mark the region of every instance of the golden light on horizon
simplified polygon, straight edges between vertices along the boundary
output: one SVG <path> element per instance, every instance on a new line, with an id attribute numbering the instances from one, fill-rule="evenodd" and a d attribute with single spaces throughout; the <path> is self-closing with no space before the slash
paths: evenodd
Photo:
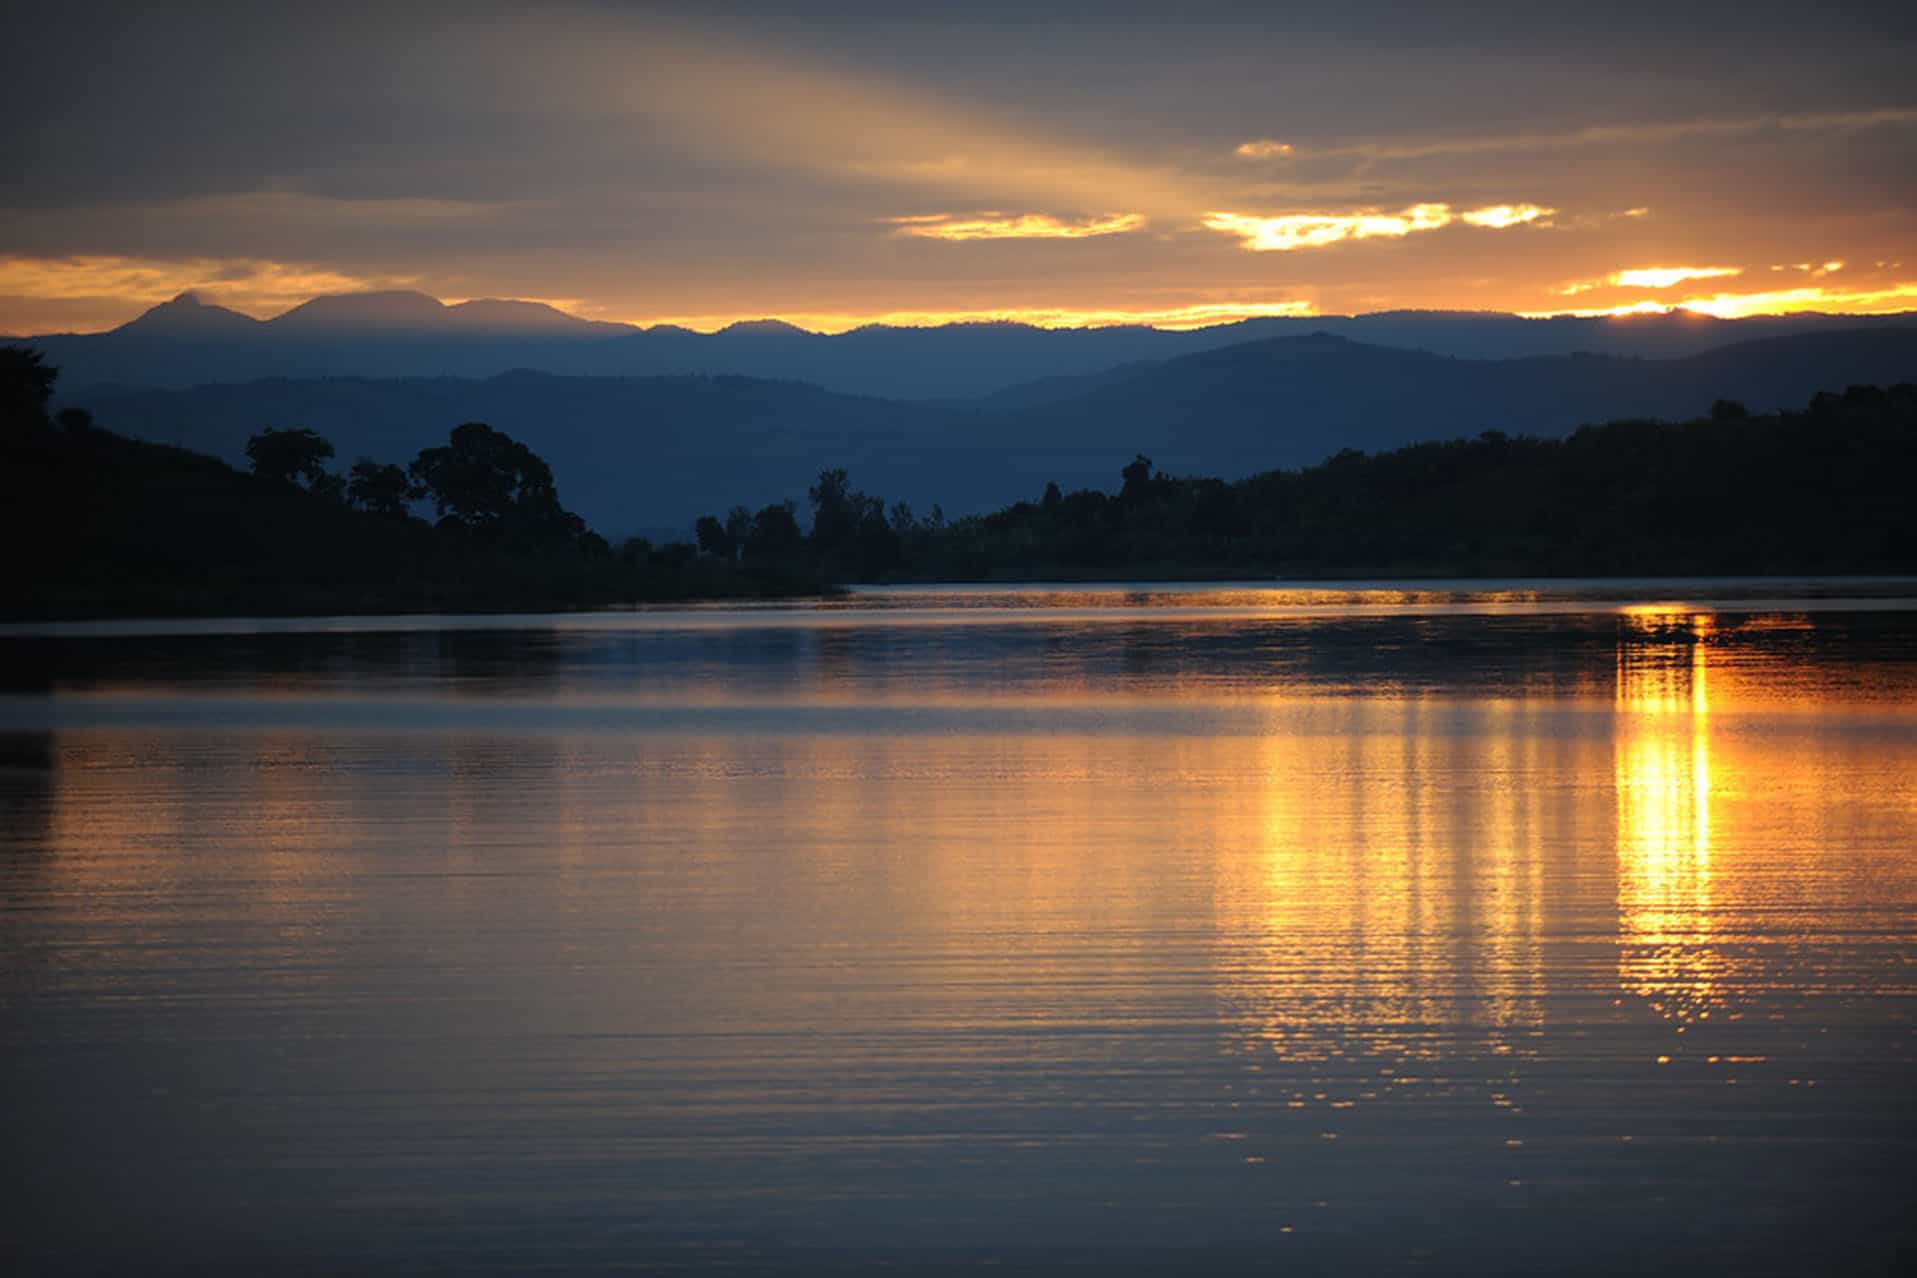
<path id="1" fill-rule="evenodd" d="M 1667 314 L 1682 311 L 1724 319 L 1737 319 L 1757 316 L 1814 313 L 1866 315 L 1890 315 L 1917 310 L 1917 283 L 1900 283 L 1883 289 L 1849 291 L 1832 290 L 1817 286 L 1743 294 L 1722 293 L 1667 302 L 1649 299 L 1603 306 L 1526 311 L 1518 312 L 1522 317 L 1536 319 L 1562 317 L 1591 318 L 1646 314 Z"/>
<path id="2" fill-rule="evenodd" d="M 1831 290 L 1818 286 L 1751 294 L 1718 294 L 1712 297 L 1688 299 L 1678 304 L 1683 309 L 1727 320 L 1757 315 L 1831 311 L 1858 314 L 1895 313 L 1917 309 L 1917 283 L 1901 283 L 1884 289 L 1852 291 Z"/>
<path id="3" fill-rule="evenodd" d="M 1312 302 L 1300 299 L 1192 303 L 1182 306 L 1093 309 L 1034 307 L 939 311 L 888 311 L 868 314 L 785 312 L 781 318 L 810 332 L 833 334 L 870 326 L 931 327 L 950 324 L 1013 323 L 1042 328 L 1089 328 L 1134 325 L 1181 331 L 1257 318 L 1280 317 L 1310 317 L 1320 313 Z M 765 318 L 757 313 L 735 315 L 649 318 L 642 322 L 647 325 L 667 325 L 711 333 L 734 323 Z"/>

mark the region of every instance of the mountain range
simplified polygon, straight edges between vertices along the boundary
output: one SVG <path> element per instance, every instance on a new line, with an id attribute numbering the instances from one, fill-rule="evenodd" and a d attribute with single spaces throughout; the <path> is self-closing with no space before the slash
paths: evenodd
<path id="1" fill-rule="evenodd" d="M 89 408 L 104 427 L 241 461 L 245 438 L 265 426 L 312 427 L 336 443 L 342 465 L 361 455 L 402 463 L 464 421 L 485 421 L 525 442 L 552 463 L 562 499 L 606 534 L 685 525 L 699 514 L 799 498 L 823 467 L 847 467 L 859 489 L 957 516 L 1039 496 L 1046 482 L 1110 489 L 1134 452 L 1146 453 L 1166 472 L 1236 478 L 1270 469 L 1313 464 L 1344 448 L 1372 450 L 1493 430 L 1557 437 L 1585 423 L 1629 417 L 1684 418 L 1704 413 L 1720 397 L 1743 401 L 1753 412 L 1802 407 L 1817 391 L 1917 380 L 1917 326 L 1800 331 L 1663 359 L 1590 353 L 1475 359 L 1355 341 L 1329 333 L 1254 339 L 1157 360 L 1121 362 L 1084 375 L 1048 371 L 1042 381 L 963 401 L 884 399 L 798 382 L 726 375 L 576 376 L 521 370 L 485 377 L 273 378 L 170 390 L 63 386 L 63 402 Z M 749 334 L 780 342 L 790 333 Z M 1106 330 L 1077 330 L 1068 341 Z"/>
<path id="2" fill-rule="evenodd" d="M 1473 312 L 1384 312 L 1364 315 L 1262 318 L 1180 332 L 1133 326 L 1049 330 L 1016 323 L 966 323 L 920 328 L 874 325 L 828 336 L 772 320 L 738 323 L 714 333 L 590 321 L 535 302 L 482 300 L 447 305 L 417 292 L 371 292 L 317 298 L 263 321 L 184 294 L 107 333 L 42 335 L 23 339 L 60 367 L 69 394 L 103 387 L 176 389 L 212 382 L 245 382 L 269 377 L 486 378 L 521 369 L 573 376 L 618 377 L 705 374 L 803 381 L 840 393 L 912 400 L 968 399 L 997 394 L 1023 404 L 1070 397 L 1124 365 L 1152 363 L 1273 338 L 1330 334 L 1363 343 L 1479 360 L 1584 353 L 1671 360 L 1739 341 L 1870 327 L 1912 327 L 1917 314 L 1881 317 L 1798 315 L 1724 320 L 1688 313 L 1596 318 L 1536 318 Z"/>

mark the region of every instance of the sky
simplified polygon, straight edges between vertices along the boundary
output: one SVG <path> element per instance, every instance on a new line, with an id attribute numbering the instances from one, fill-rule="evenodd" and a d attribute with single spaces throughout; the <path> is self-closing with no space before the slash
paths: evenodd
<path id="1" fill-rule="evenodd" d="M 1245 316 L 1434 308 L 1546 313 L 1686 305 L 1715 314 L 1917 310 L 1917 4 L 1244 4 L 686 5 L 592 2 L 354 5 L 89 4 L 7 5 L 19 41 L 0 85 L 0 333 L 107 329 L 184 290 L 263 318 L 320 293 L 410 287 L 443 298 L 537 298 L 590 318 L 711 328 L 771 316 L 817 329 L 999 317 L 1051 324 L 1138 322 L 1181 327 Z"/>

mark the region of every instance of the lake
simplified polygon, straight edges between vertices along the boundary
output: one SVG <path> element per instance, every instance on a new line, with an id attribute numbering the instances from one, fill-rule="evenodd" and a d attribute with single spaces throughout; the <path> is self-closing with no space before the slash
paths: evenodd
<path id="1" fill-rule="evenodd" d="M 873 590 L 822 602 L 534 617 L 110 623 L 0 628 L 0 1252 L 25 1271 L 958 1270 L 1901 1272 L 1917 1239 L 1917 582 L 1816 580 Z"/>

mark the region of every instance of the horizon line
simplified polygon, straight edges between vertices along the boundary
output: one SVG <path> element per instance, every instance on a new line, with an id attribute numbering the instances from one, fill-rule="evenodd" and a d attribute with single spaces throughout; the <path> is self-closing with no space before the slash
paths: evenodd
<path id="1" fill-rule="evenodd" d="M 552 299 L 493 296 L 440 298 L 419 289 L 372 288 L 314 295 L 281 310 L 261 314 L 207 298 L 203 290 L 188 288 L 165 302 L 154 303 L 129 320 L 104 328 L 5 333 L 0 340 L 106 335 L 123 329 L 161 308 L 185 302 L 238 315 L 261 325 L 275 322 L 315 302 L 358 297 L 397 296 L 424 298 L 447 310 L 472 304 L 497 303 L 542 307 L 569 320 L 627 328 L 634 334 L 673 329 L 710 337 L 733 329 L 775 325 L 813 336 L 836 336 L 867 329 L 926 330 L 949 327 L 1003 326 L 1052 331 L 1082 331 L 1130 327 L 1165 332 L 1186 332 L 1228 327 L 1260 319 L 1351 320 L 1390 315 L 1471 316 L 1543 321 L 1555 319 L 1625 319 L 1678 316 L 1725 322 L 1810 316 L 1886 319 L 1917 315 L 1917 308 L 1862 310 L 1809 305 L 1778 310 L 1717 312 L 1712 298 L 1665 303 L 1650 300 L 1619 307 L 1524 311 L 1477 308 L 1395 307 L 1371 311 L 1323 312 L 1304 301 L 1199 303 L 1181 307 L 1136 310 L 1029 307 L 942 311 L 890 311 L 856 315 L 836 311 L 651 317 L 642 320 L 581 314 Z"/>

